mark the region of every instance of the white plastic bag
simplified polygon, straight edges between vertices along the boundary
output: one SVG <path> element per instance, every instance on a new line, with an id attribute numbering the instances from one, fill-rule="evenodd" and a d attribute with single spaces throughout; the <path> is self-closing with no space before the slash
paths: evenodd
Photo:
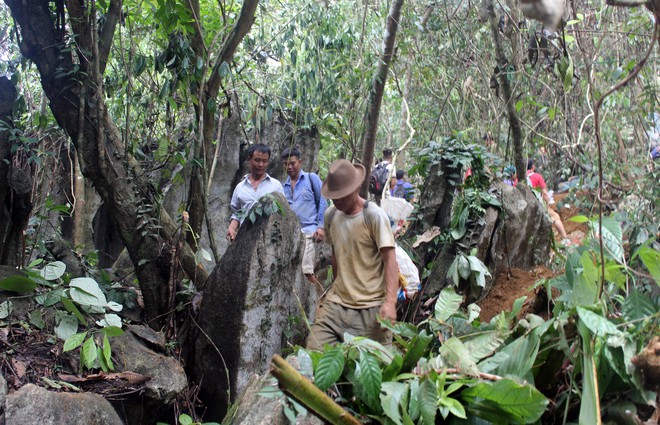
<path id="1" fill-rule="evenodd" d="M 381 200 L 381 208 L 387 213 L 390 218 L 396 222 L 400 220 L 404 220 L 413 212 L 414 206 L 402 198 L 392 197 L 386 197 Z"/>
<path id="2" fill-rule="evenodd" d="M 395 247 L 395 254 L 399 269 L 400 277 L 403 277 L 404 282 L 400 279 L 400 284 L 399 299 L 410 299 L 420 290 L 420 281 L 418 269 L 406 252 L 397 244 Z"/>

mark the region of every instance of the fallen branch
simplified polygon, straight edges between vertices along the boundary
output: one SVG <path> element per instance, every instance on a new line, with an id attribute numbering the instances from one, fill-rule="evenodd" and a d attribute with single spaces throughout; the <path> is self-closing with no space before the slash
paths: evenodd
<path id="1" fill-rule="evenodd" d="M 280 389 L 303 404 L 309 409 L 316 413 L 320 417 L 334 425 L 360 425 L 360 422 L 301 374 L 284 359 L 278 355 L 274 355 L 272 359 L 271 369 L 271 373 L 278 381 Z"/>

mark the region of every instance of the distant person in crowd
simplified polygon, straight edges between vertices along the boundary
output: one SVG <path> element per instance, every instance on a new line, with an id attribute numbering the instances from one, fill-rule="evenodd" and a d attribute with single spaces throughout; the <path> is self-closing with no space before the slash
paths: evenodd
<path id="1" fill-rule="evenodd" d="M 383 156 L 382 160 L 375 165 L 370 176 L 370 192 L 374 184 L 373 180 L 377 181 L 377 189 L 371 192 L 374 196 L 376 203 L 379 205 L 383 194 L 382 191 L 387 181 L 388 176 L 393 176 L 395 172 L 395 167 L 393 163 L 393 151 L 389 148 L 385 148 L 382 152 Z"/>
<path id="2" fill-rule="evenodd" d="M 483 136 L 483 140 L 485 148 L 489 151 L 492 152 L 494 151 L 496 145 L 495 141 L 491 135 L 490 133 L 485 133 Z"/>
<path id="3" fill-rule="evenodd" d="M 316 253 L 315 242 L 322 242 L 325 236 L 324 223 L 324 213 L 327 207 L 327 202 L 321 194 L 322 181 L 317 174 L 303 171 L 301 156 L 297 148 L 285 149 L 281 155 L 281 159 L 288 176 L 283 185 L 285 196 L 291 208 L 299 218 L 302 231 L 305 235 L 305 246 L 303 254 L 302 269 L 308 280 L 314 283 L 319 283 L 314 274 L 314 269 Z"/>
<path id="4" fill-rule="evenodd" d="M 540 190 L 540 191 L 553 225 L 560 235 L 564 244 L 570 244 L 570 240 L 567 235 L 560 217 L 559 214 L 548 206 L 554 203 L 554 201 L 549 195 L 546 184 L 542 176 L 536 172 L 535 164 L 534 160 L 530 158 L 527 162 L 527 170 L 526 174 L 528 182 L 532 188 Z"/>
<path id="5" fill-rule="evenodd" d="M 516 170 L 515 166 L 511 165 L 509 165 L 503 168 L 503 182 L 508 185 L 511 186 L 516 186 L 518 181 L 516 174 Z"/>
<path id="6" fill-rule="evenodd" d="M 277 192 L 284 194 L 283 188 L 280 182 L 276 179 L 269 176 L 266 172 L 270 159 L 271 151 L 268 146 L 261 144 L 254 144 L 249 147 L 247 154 L 250 172 L 244 176 L 234 189 L 231 201 L 231 209 L 232 213 L 226 236 L 230 241 L 234 241 L 236 237 L 238 229 L 250 208 L 255 204 L 257 200 L 268 193 Z"/>
<path id="7" fill-rule="evenodd" d="M 332 267 L 334 279 L 332 286 L 321 306 L 306 343 L 308 349 L 321 350 L 324 345 L 343 342 L 345 332 L 355 336 L 364 336 L 385 344 L 391 343 L 391 333 L 380 326 L 377 316 L 394 321 L 396 317 L 396 305 L 399 286 L 397 263 L 395 253 L 395 243 L 388 216 L 379 206 L 360 197 L 359 192 L 367 170 L 361 165 L 341 159 L 331 163 L 321 194 L 335 203 L 325 211 L 326 238 L 332 247 Z"/>
<path id="8" fill-rule="evenodd" d="M 414 189 L 411 183 L 403 179 L 405 174 L 404 170 L 397 170 L 395 177 L 393 177 L 390 191 L 390 195 L 393 197 L 403 198 L 407 201 L 412 203 L 414 196 Z"/>

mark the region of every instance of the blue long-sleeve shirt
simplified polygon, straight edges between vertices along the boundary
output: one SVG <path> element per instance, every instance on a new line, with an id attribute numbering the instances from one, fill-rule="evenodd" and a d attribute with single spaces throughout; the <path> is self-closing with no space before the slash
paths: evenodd
<path id="1" fill-rule="evenodd" d="M 288 176 L 283 185 L 285 196 L 291 208 L 296 214 L 300 221 L 302 231 L 306 234 L 314 233 L 317 229 L 324 226 L 324 213 L 327 206 L 327 202 L 321 194 L 321 179 L 315 174 L 305 172 L 301 170 L 298 179 L 292 191 L 291 178 Z"/>

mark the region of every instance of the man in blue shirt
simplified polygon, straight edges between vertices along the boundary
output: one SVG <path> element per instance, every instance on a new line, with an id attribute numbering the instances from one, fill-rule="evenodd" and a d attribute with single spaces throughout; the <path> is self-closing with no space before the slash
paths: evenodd
<path id="1" fill-rule="evenodd" d="M 404 180 L 404 176 L 405 172 L 402 170 L 396 170 L 396 177 L 391 180 L 393 184 L 390 190 L 390 195 L 394 197 L 404 198 L 407 202 L 413 202 L 414 196 L 414 189 L 411 183 Z"/>
<path id="2" fill-rule="evenodd" d="M 283 150 L 281 157 L 283 165 L 289 175 L 283 185 L 285 196 L 291 208 L 299 218 L 302 231 L 305 235 L 305 247 L 303 255 L 302 268 L 303 272 L 311 282 L 317 283 L 314 273 L 315 251 L 314 243 L 323 241 L 325 235 L 324 226 L 324 213 L 328 203 L 321 195 L 322 182 L 316 173 L 309 173 L 302 170 L 302 163 L 299 150 L 295 148 Z"/>
<path id="3" fill-rule="evenodd" d="M 231 201 L 231 209 L 232 213 L 226 237 L 231 241 L 235 240 L 238 229 L 250 208 L 264 195 L 274 192 L 284 193 L 281 183 L 276 179 L 269 176 L 266 172 L 269 163 L 271 151 L 268 146 L 261 144 L 254 144 L 249 147 L 247 152 L 250 172 L 243 177 L 234 190 Z"/>

